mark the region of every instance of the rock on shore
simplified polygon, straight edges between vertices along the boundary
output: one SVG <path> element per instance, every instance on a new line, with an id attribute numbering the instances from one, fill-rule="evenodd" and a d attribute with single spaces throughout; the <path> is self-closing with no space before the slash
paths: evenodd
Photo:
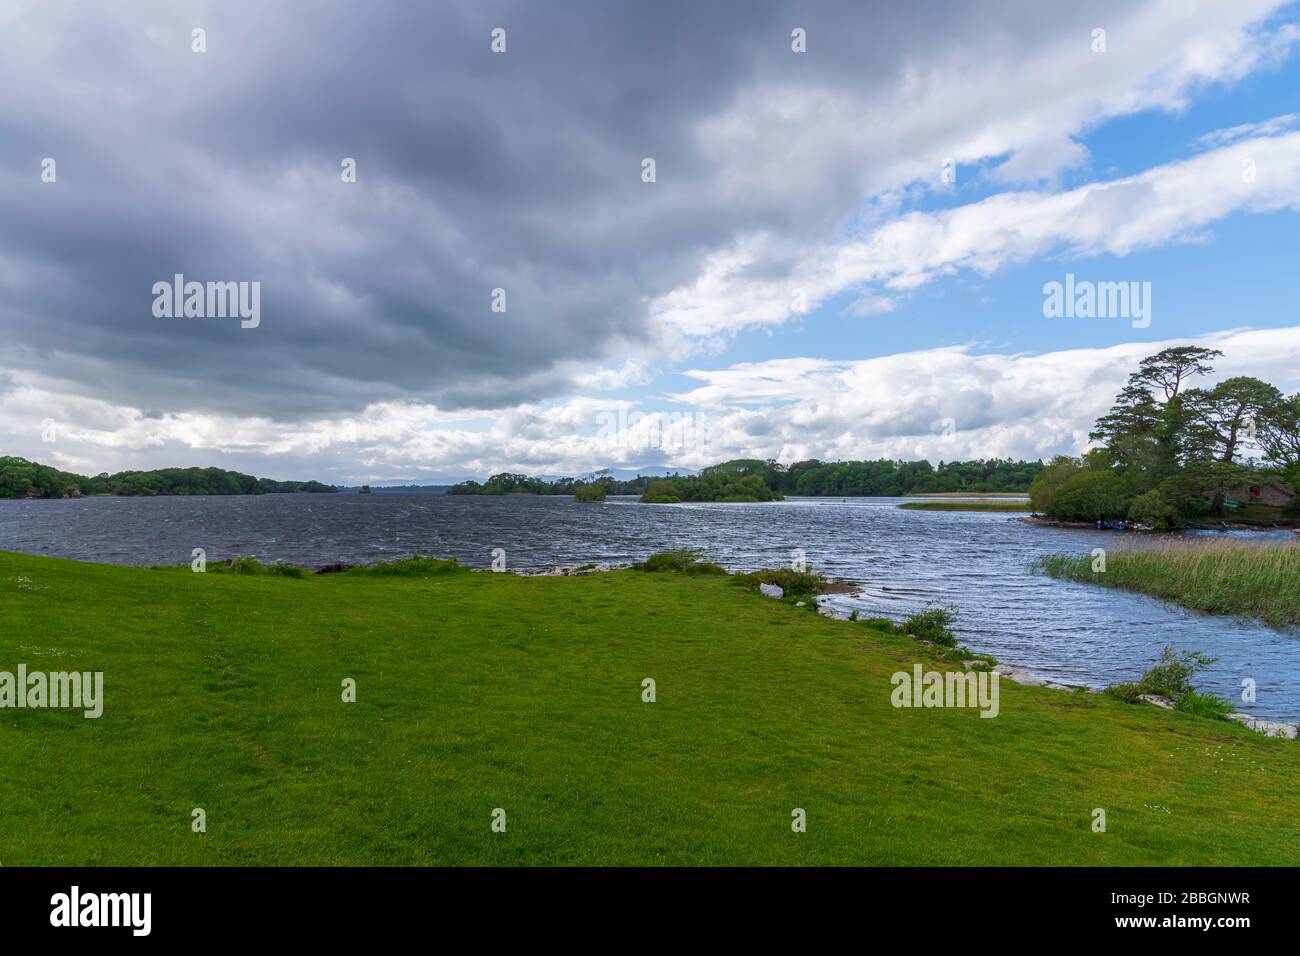
<path id="1" fill-rule="evenodd" d="M 1235 712 L 1228 715 L 1228 719 L 1242 724 L 1256 731 L 1272 737 L 1281 737 L 1289 739 L 1296 739 L 1300 733 L 1300 725 L 1288 723 L 1263 720 L 1244 713 Z"/>

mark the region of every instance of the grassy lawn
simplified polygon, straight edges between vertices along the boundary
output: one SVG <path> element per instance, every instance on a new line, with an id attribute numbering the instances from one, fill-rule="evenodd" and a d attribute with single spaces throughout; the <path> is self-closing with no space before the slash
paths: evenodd
<path id="1" fill-rule="evenodd" d="M 409 577 L 359 573 L 291 578 L 122 568 L 0 553 L 0 669 L 104 671 L 105 711 L 97 721 L 66 710 L 0 709 L 0 864 L 1252 864 L 1295 864 L 1300 747 L 1229 724 L 1112 699 L 1001 683 L 1000 715 L 983 720 L 974 709 L 894 709 L 890 675 L 927 659 L 915 640 L 819 616 L 742 590 L 726 576 L 624 571 L 590 576 L 530 578 L 481 572 Z M 207 833 L 191 833 L 191 810 L 206 810 Z M 807 833 L 791 832 L 791 810 L 807 812 Z M 507 832 L 491 832 L 492 810 L 507 810 Z M 341 681 L 357 681 L 356 703 L 341 702 Z M 657 681 L 657 702 L 643 703 L 641 681 Z M 1107 812 L 1107 833 L 1090 829 L 1096 807 Z"/>
<path id="2" fill-rule="evenodd" d="M 1009 502 L 1005 501 L 946 501 L 915 501 L 902 503 L 897 507 L 908 510 L 956 512 L 960 511 L 973 512 L 992 512 L 1027 513 L 1032 510 L 1028 501 Z"/>
<path id="3" fill-rule="evenodd" d="M 1300 627 L 1300 545 L 1244 545 L 1226 541 L 1171 542 L 1160 547 L 1109 551 L 1104 572 L 1093 572 L 1091 555 L 1052 555 L 1042 562 L 1043 569 L 1055 577 L 1138 591 L 1204 612 L 1257 618 L 1275 627 Z"/>

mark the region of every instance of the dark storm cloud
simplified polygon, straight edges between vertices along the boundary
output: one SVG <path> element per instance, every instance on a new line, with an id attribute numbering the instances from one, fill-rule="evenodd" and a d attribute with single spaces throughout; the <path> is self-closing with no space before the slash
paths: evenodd
<path id="1" fill-rule="evenodd" d="M 777 192 L 727 190 L 734 174 L 698 135 L 701 122 L 723 112 L 759 79 L 859 92 L 890 83 L 922 49 L 937 57 L 968 55 L 974 37 L 1008 58 L 1064 14 L 1027 1 L 993 19 L 972 4 L 822 3 L 798 6 L 758 3 L 467 2 L 432 4 L 307 3 L 133 4 L 112 9 L 29 3 L 0 14 L 0 208 L 0 360 L 76 384 L 86 394 L 150 409 L 219 411 L 290 418 L 348 411 L 373 401 L 418 397 L 448 407 L 499 408 L 564 392 L 574 362 L 618 361 L 648 344 L 647 302 L 696 276 L 704 256 L 747 230 L 776 229 L 792 241 L 823 233 L 852 214 L 865 175 L 848 156 L 792 205 L 801 169 Z M 179 272 L 194 281 L 261 281 L 261 326 L 242 330 L 234 320 L 153 317 L 151 286 Z M 808 29 L 810 55 L 791 56 L 788 35 L 794 25 Z M 489 30 L 507 29 L 508 53 L 490 52 Z M 206 28 L 208 53 L 190 52 L 190 29 Z M 644 155 L 657 160 L 658 183 L 639 180 Z M 340 182 L 342 158 L 357 160 L 358 183 Z M 40 182 L 40 161 L 57 160 L 57 184 Z M 488 309 L 495 287 L 507 290 L 507 313 Z"/>

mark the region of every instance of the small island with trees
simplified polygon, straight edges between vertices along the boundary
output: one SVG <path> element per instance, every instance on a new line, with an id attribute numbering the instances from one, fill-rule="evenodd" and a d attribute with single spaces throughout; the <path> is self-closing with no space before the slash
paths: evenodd
<path id="1" fill-rule="evenodd" d="M 581 502 L 601 502 L 605 501 L 607 494 L 605 486 L 599 483 L 592 482 L 578 485 L 574 490 L 574 500 Z"/>

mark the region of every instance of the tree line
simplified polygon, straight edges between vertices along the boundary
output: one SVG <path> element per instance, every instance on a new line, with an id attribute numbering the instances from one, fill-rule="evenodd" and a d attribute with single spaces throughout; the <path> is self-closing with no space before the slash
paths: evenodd
<path id="1" fill-rule="evenodd" d="M 506 495 L 510 494 L 573 495 L 582 484 L 595 484 L 611 495 L 639 495 L 648 502 L 699 501 L 775 501 L 787 495 L 856 497 L 861 496 L 896 497 L 915 494 L 954 492 L 1026 492 L 1044 467 L 1043 463 L 994 459 L 939 463 L 937 467 L 926 461 L 876 460 L 829 462 L 812 459 L 785 465 L 770 459 L 735 459 L 702 469 L 698 476 L 671 475 L 663 477 L 640 476 L 626 481 L 598 475 L 585 481 L 573 478 L 547 480 L 514 473 L 494 474 L 483 483 L 469 481 L 451 487 L 449 494 Z"/>
<path id="2" fill-rule="evenodd" d="M 1273 385 L 1249 376 L 1231 377 L 1207 389 L 1189 383 L 1211 373 L 1220 351 L 1197 347 L 1173 347 L 1143 359 L 1089 437 L 1098 446 L 1080 457 L 1055 458 L 1029 488 L 1033 508 L 1057 520 L 1111 521 L 1130 520 L 1157 528 L 1179 528 L 1208 518 L 1223 519 L 1229 510 L 1253 521 L 1262 517 L 1253 489 L 1270 488 L 1280 500 L 1278 506 L 1261 518 L 1297 517 L 1293 494 L 1300 485 L 1300 393 L 1287 397 Z"/>
<path id="3" fill-rule="evenodd" d="M 585 481 L 581 479 L 569 477 L 550 480 L 514 473 L 504 473 L 492 474 L 483 484 L 472 480 L 456 484 L 447 489 L 447 493 L 454 495 L 574 495 L 585 485 L 598 485 L 607 494 L 642 494 L 653 478 L 646 476 L 624 481 L 607 476 L 601 476 Z"/>
<path id="4" fill-rule="evenodd" d="M 59 498 L 98 495 L 132 496 L 197 495 L 250 495 L 274 493 L 334 493 L 337 488 L 317 481 L 276 481 L 216 468 L 170 468 L 147 471 L 126 471 L 113 474 L 104 473 L 91 477 L 66 472 L 17 457 L 0 457 L 0 498 Z"/>

